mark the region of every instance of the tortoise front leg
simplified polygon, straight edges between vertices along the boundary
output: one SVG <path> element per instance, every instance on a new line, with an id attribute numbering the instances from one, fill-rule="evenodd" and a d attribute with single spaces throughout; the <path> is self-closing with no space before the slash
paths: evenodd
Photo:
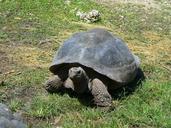
<path id="1" fill-rule="evenodd" d="M 50 77 L 44 84 L 46 90 L 51 93 L 58 92 L 63 88 L 63 82 L 59 77 L 58 75 L 53 75 L 55 76 Z"/>
<path id="2" fill-rule="evenodd" d="M 90 86 L 89 87 L 92 94 L 94 98 L 94 101 L 95 105 L 102 107 L 110 107 L 112 104 L 112 100 L 111 96 L 108 92 L 107 88 L 103 83 L 101 80 L 97 79 L 93 79 L 90 83 Z"/>

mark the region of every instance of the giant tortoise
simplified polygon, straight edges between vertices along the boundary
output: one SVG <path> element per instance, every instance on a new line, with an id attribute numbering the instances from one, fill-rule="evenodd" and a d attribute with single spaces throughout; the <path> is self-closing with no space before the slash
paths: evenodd
<path id="1" fill-rule="evenodd" d="M 125 85 L 134 80 L 135 76 L 136 77 L 139 65 L 139 58 L 132 53 L 131 52 L 123 41 L 106 30 L 104 29 L 97 28 L 84 32 L 80 32 L 73 35 L 67 40 L 63 44 L 58 50 L 49 69 L 54 75 L 50 79 L 45 82 L 45 87 L 48 92 L 52 92 L 59 91 L 64 88 L 72 89 L 74 91 L 79 94 L 84 94 L 88 92 L 91 93 L 94 99 L 94 104 L 98 106 L 104 107 L 111 106 L 112 100 L 109 90 L 113 90 Z"/>

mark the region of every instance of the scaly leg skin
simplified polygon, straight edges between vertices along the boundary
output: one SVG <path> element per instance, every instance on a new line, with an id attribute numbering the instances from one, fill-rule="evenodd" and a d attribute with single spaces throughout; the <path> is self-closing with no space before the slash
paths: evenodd
<path id="1" fill-rule="evenodd" d="M 44 85 L 46 90 L 50 93 L 59 92 L 63 87 L 63 81 L 57 76 L 59 75 L 55 75 L 51 77 L 45 82 L 45 84 Z"/>
<path id="2" fill-rule="evenodd" d="M 98 79 L 93 79 L 91 82 L 89 87 L 92 94 L 94 98 L 94 101 L 95 105 L 99 106 L 100 107 L 111 107 L 112 103 L 112 98 L 110 94 L 109 94 L 106 86 Z"/>

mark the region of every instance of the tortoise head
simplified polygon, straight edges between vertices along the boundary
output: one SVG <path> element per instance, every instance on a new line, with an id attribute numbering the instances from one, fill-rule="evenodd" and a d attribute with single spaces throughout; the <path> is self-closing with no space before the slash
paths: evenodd
<path id="1" fill-rule="evenodd" d="M 86 77 L 86 73 L 83 68 L 79 67 L 73 67 L 69 69 L 69 71 L 68 76 L 69 76 L 71 80 L 76 81 L 80 81 L 80 80 L 85 78 Z"/>
<path id="2" fill-rule="evenodd" d="M 81 93 L 85 92 L 88 88 L 88 85 L 89 79 L 86 73 L 83 68 L 79 67 L 74 67 L 70 68 L 68 73 L 68 77 L 73 81 L 74 87 L 73 87 L 76 92 Z"/>

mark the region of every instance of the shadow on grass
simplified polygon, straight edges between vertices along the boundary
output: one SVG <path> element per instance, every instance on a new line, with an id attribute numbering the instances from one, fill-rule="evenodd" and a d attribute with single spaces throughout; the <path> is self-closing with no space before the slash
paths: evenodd
<path id="1" fill-rule="evenodd" d="M 117 89 L 109 93 L 112 95 L 113 100 L 119 100 L 123 99 L 128 96 L 134 93 L 136 89 L 142 86 L 142 82 L 145 80 L 145 76 L 142 70 L 142 69 L 139 68 L 138 71 L 137 75 L 134 80 L 125 86 Z"/>
<path id="2" fill-rule="evenodd" d="M 130 95 L 134 93 L 136 89 L 142 86 L 142 82 L 145 80 L 145 76 L 142 70 L 139 67 L 137 75 L 134 80 L 127 85 L 125 86 L 112 91 L 109 91 L 109 92 L 111 95 L 114 101 L 115 100 L 121 100 Z M 80 102 L 82 104 L 89 107 L 96 107 L 93 103 L 93 95 L 92 97 L 91 93 L 85 93 L 81 95 L 78 95 L 77 93 L 70 89 L 63 89 L 57 92 L 53 92 L 55 93 L 58 93 L 60 95 L 64 95 L 66 93 L 72 98 L 78 98 L 78 99 Z"/>

